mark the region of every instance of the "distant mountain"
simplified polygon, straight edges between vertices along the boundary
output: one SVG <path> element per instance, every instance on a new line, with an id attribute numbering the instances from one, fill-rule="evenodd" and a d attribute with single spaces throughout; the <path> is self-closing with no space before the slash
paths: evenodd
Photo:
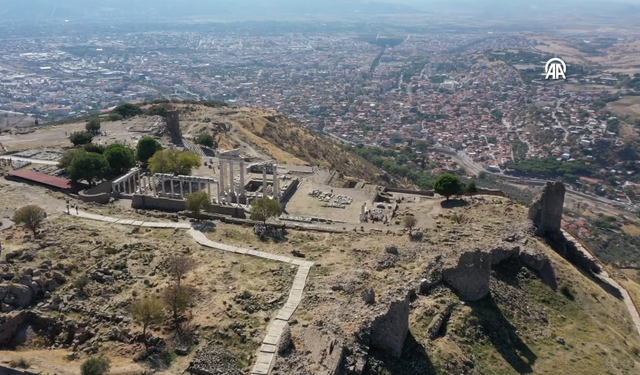
<path id="1" fill-rule="evenodd" d="M 122 18 L 157 17 L 168 18 L 202 16 L 223 16 L 262 17 L 292 15 L 338 15 L 363 14 L 413 13 L 417 11 L 416 7 L 390 3 L 359 0 L 329 0 L 316 2 L 310 1 L 286 0 L 273 1 L 259 0 L 167 0 L 163 1 L 149 0 L 102 0 L 94 1 L 64 0 L 0 0 L 0 19 L 29 19 L 40 18 L 59 19 L 71 17 L 89 18 L 94 17 L 106 18 L 115 17 Z"/>
<path id="2" fill-rule="evenodd" d="M 555 16 L 564 15 L 570 17 L 596 15 L 629 17 L 640 14 L 640 3 L 629 0 L 587 0 L 583 1 L 573 0 L 561 2 L 553 0 L 454 0 L 443 1 L 433 0 L 331 0 L 313 1 L 291 0 L 104 0 L 0 0 L 0 20 L 32 20 L 36 19 L 53 20 L 72 18 L 77 20 L 90 18 L 131 20 L 136 19 L 161 19 L 190 17 L 279 18 L 319 15 L 347 19 L 353 16 L 395 14 L 416 14 L 423 13 L 436 14 L 481 16 L 487 18 L 518 17 L 549 14 Z"/>

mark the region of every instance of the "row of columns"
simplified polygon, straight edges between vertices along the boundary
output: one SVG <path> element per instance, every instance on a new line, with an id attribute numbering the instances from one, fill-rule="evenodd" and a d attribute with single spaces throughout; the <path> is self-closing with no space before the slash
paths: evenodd
<path id="1" fill-rule="evenodd" d="M 221 202 L 223 197 L 228 195 L 240 197 L 246 195 L 245 186 L 245 171 L 244 160 L 219 159 L 219 168 L 220 172 L 218 194 L 218 202 Z M 239 180 L 239 188 L 237 191 L 236 189 L 234 177 L 234 164 L 236 161 L 239 166 L 240 171 Z M 227 191 L 226 174 L 228 169 L 229 188 Z"/>
<path id="2" fill-rule="evenodd" d="M 209 197 L 211 197 L 211 182 L 195 181 L 186 181 L 180 178 L 160 177 L 154 175 L 150 177 L 151 181 L 151 186 L 153 187 L 155 196 L 170 195 L 171 198 L 175 198 L 177 192 L 175 188 L 175 182 L 179 182 L 179 197 L 184 199 L 185 194 L 193 194 L 193 183 L 197 183 L 199 188 L 195 191 L 201 191 L 205 189 L 205 185 L 208 192 Z M 188 184 L 188 192 L 186 192 L 183 186 L 184 182 Z M 165 184 L 168 180 L 170 184 L 169 188 L 165 190 Z"/>
<path id="3" fill-rule="evenodd" d="M 124 194 L 135 194 L 138 189 L 142 190 L 142 175 L 141 171 L 136 171 L 125 176 L 125 179 L 119 182 L 114 182 L 112 187 L 114 191 Z"/>

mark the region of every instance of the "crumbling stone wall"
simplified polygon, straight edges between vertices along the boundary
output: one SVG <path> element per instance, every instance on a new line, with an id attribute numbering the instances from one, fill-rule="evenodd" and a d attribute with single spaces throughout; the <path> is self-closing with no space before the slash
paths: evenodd
<path id="1" fill-rule="evenodd" d="M 537 228 L 536 235 L 542 235 L 549 233 L 556 233 L 560 231 L 564 200 L 566 189 L 563 183 L 558 181 L 553 183 L 549 182 L 545 186 L 541 195 L 535 199 L 529 210 L 529 217 Z"/>
<path id="2" fill-rule="evenodd" d="M 391 301 L 383 307 L 379 304 L 375 305 L 374 318 L 371 325 L 370 347 L 381 350 L 389 355 L 398 358 L 401 356 L 403 347 L 409 328 L 410 299 L 407 292 L 398 291 L 393 294 L 380 298 L 381 301 Z"/>
<path id="3" fill-rule="evenodd" d="M 457 263 L 445 267 L 442 272 L 444 281 L 451 286 L 462 299 L 468 301 L 475 301 L 483 298 L 488 294 L 490 289 L 491 259 L 491 253 L 478 249 L 466 251 L 461 254 Z"/>

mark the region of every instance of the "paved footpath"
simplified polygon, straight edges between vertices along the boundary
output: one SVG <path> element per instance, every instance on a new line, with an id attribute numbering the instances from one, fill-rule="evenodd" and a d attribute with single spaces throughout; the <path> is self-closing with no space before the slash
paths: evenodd
<path id="1" fill-rule="evenodd" d="M 203 246 L 243 255 L 253 256 L 269 260 L 287 263 L 299 267 L 287 300 L 275 319 L 269 324 L 266 335 L 259 350 L 256 362 L 250 375 L 268 375 L 272 369 L 277 351 L 277 345 L 287 323 L 301 302 L 305 285 L 313 262 L 306 261 L 298 259 L 225 244 L 209 240 L 205 234 L 192 228 L 191 224 L 186 223 L 141 221 L 129 219 L 125 219 L 89 213 L 84 211 L 75 212 L 75 208 L 70 210 L 72 216 L 115 224 L 154 228 L 165 228 L 188 229 L 188 232 L 197 243 Z"/>
<path id="2" fill-rule="evenodd" d="M 566 238 L 574 243 L 578 250 L 582 251 L 588 258 L 593 260 L 600 265 L 601 270 L 600 274 L 594 275 L 607 283 L 618 289 L 622 296 L 622 298 L 628 310 L 638 334 L 640 335 L 640 315 L 627 290 L 610 276 L 607 271 L 604 264 L 596 258 L 577 240 L 568 232 L 563 229 L 562 232 Z"/>

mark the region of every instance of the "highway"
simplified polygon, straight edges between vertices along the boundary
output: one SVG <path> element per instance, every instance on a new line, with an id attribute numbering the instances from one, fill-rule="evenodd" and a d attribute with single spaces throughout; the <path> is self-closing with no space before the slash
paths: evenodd
<path id="1" fill-rule="evenodd" d="M 510 184 L 523 185 L 544 186 L 550 180 L 535 179 L 505 175 L 503 172 L 497 173 L 485 170 L 484 168 L 472 161 L 467 154 L 459 153 L 452 149 L 443 147 L 430 147 L 429 151 L 441 152 L 450 156 L 462 167 L 468 172 L 477 175 L 481 172 L 489 173 L 501 179 Z M 618 207 L 611 200 L 577 191 L 567 184 L 564 184 L 567 188 L 566 194 L 575 199 L 587 201 L 593 205 L 602 208 L 603 205 L 606 205 L 606 211 L 618 214 L 629 213 Z"/>

